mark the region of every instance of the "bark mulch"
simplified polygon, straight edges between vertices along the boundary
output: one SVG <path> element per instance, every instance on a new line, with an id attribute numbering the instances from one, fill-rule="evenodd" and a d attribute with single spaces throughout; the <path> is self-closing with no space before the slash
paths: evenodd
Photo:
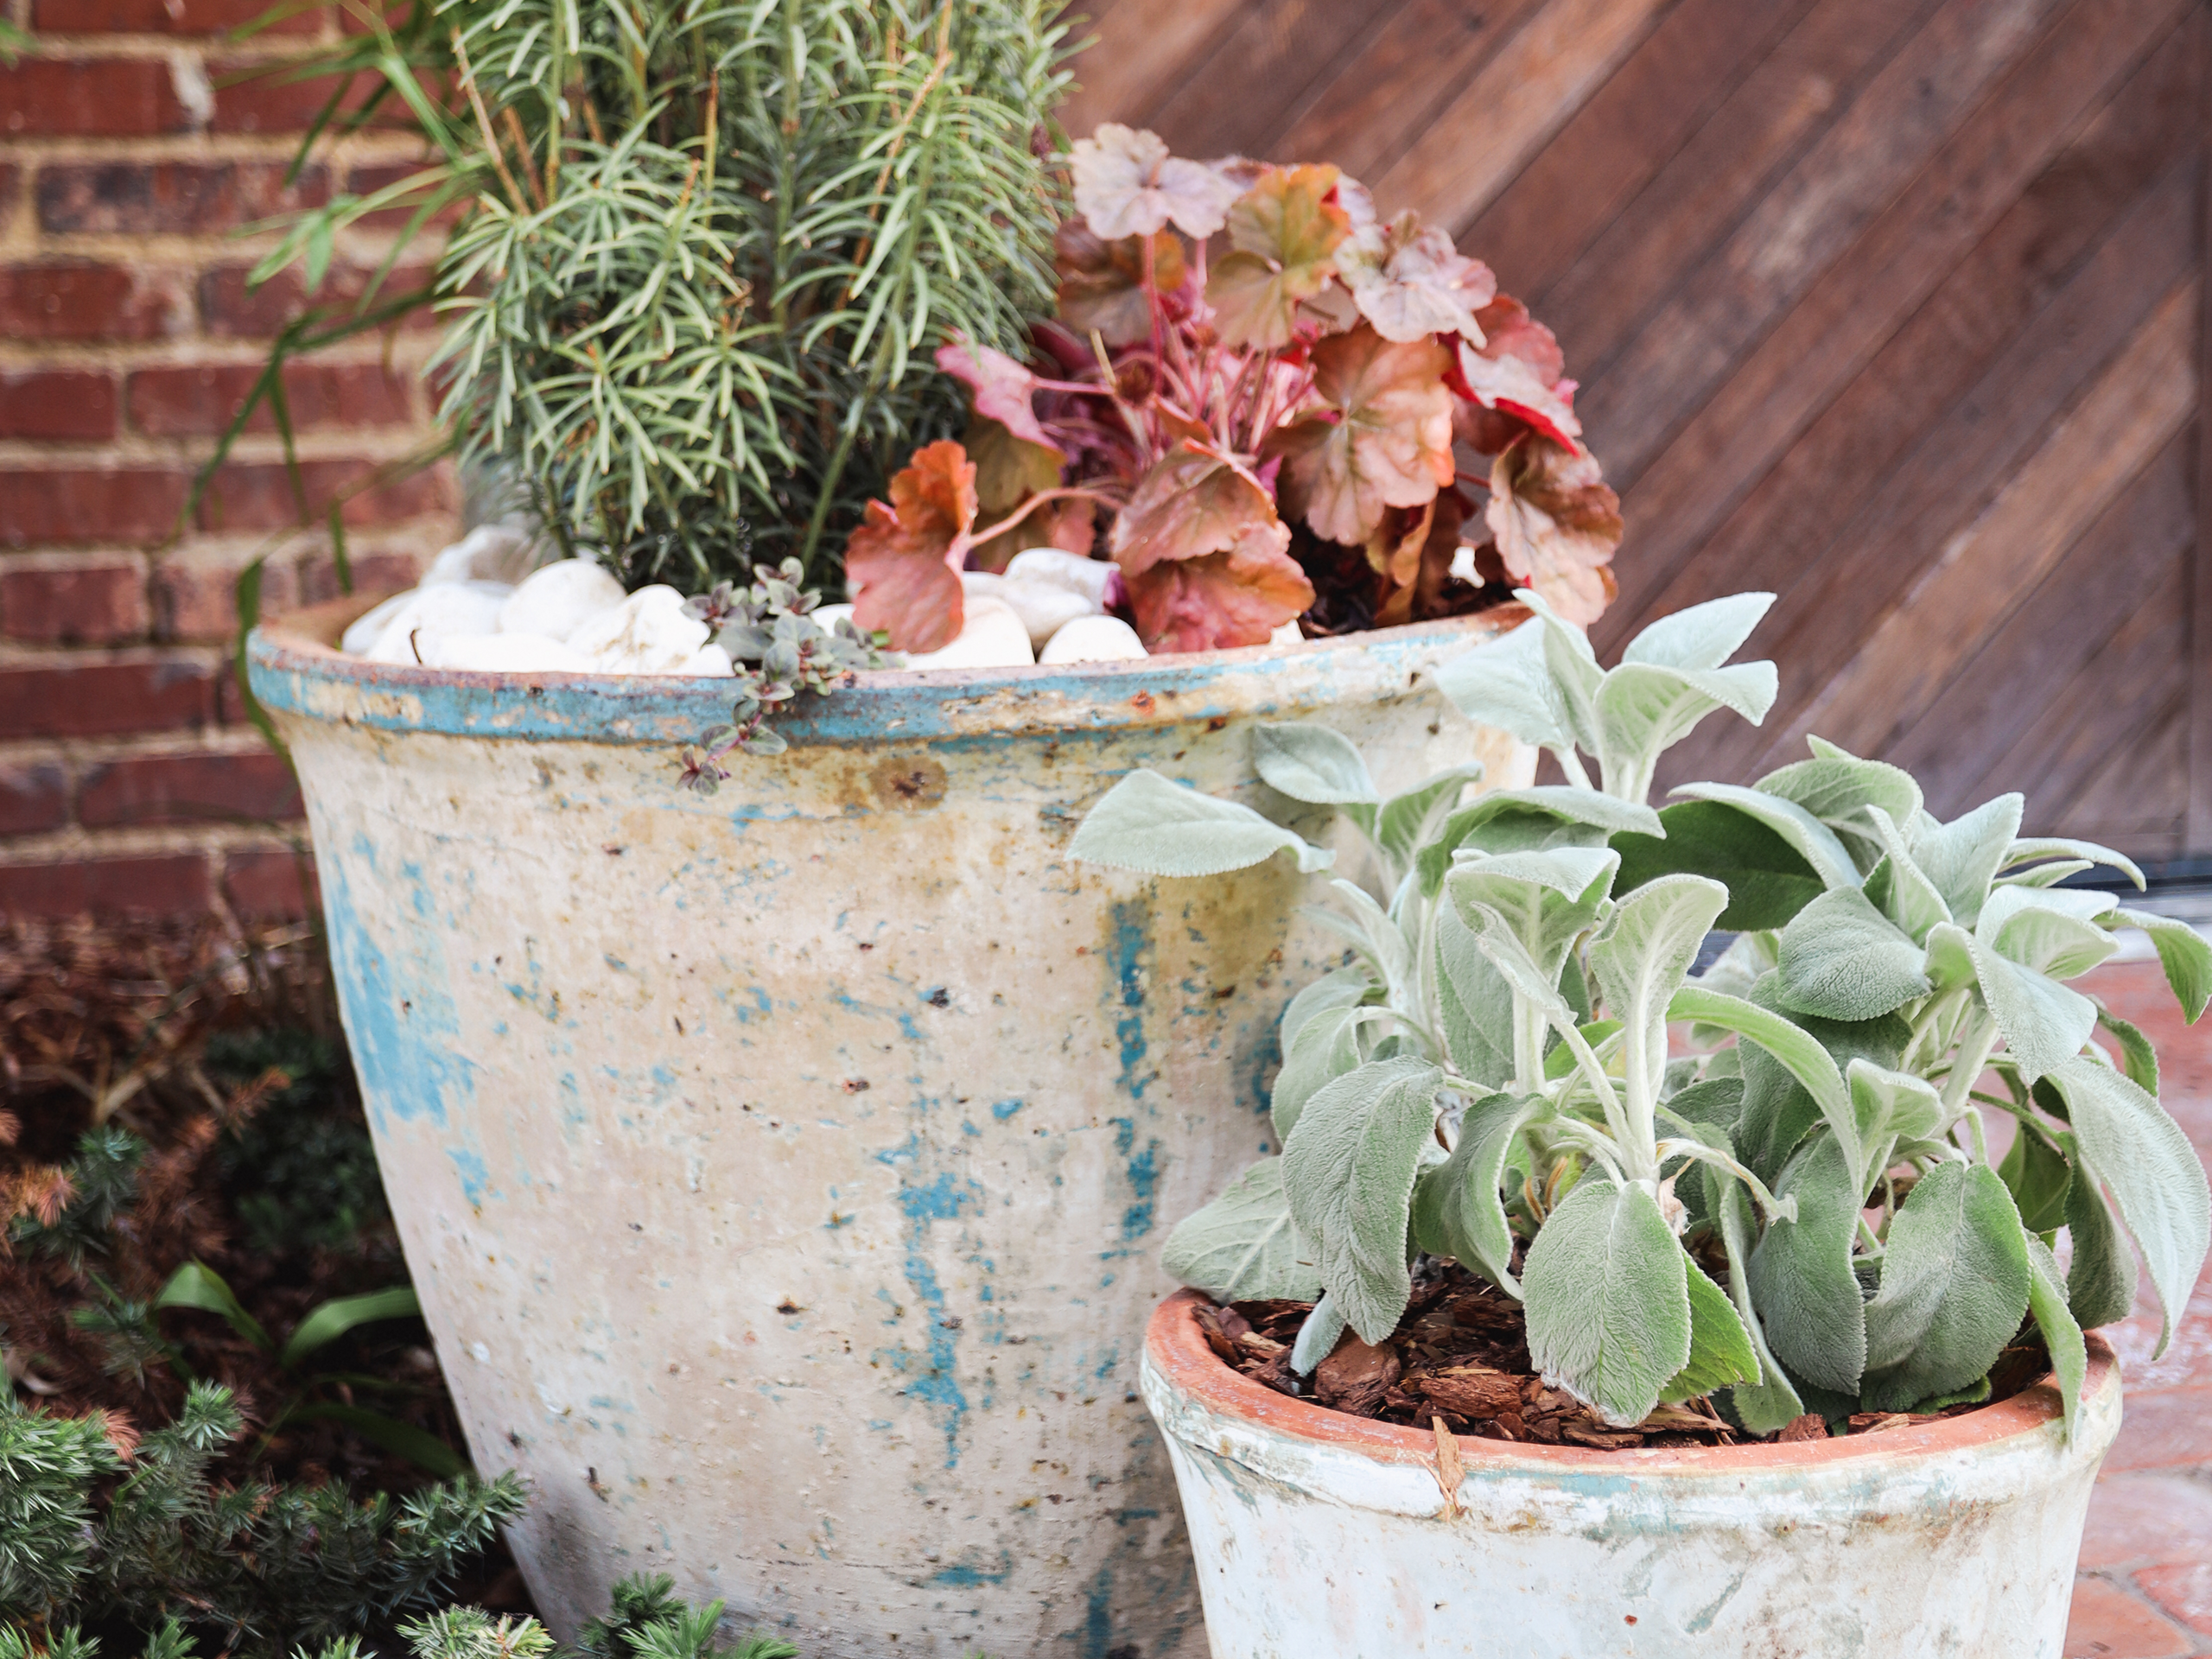
<path id="1" fill-rule="evenodd" d="M 1770 1436 L 1751 1435 L 1729 1422 L 1709 1398 L 1660 1407 L 1641 1424 L 1625 1427 L 1606 1423 L 1570 1394 L 1546 1383 L 1531 1368 L 1521 1305 L 1459 1264 L 1429 1262 L 1417 1272 L 1409 1308 L 1388 1343 L 1371 1346 L 1349 1330 L 1308 1378 L 1291 1369 L 1292 1345 L 1312 1304 L 1284 1300 L 1203 1306 L 1197 1319 L 1211 1348 L 1224 1363 L 1267 1388 L 1349 1414 L 1422 1429 L 1440 1420 L 1452 1434 L 1518 1442 L 1615 1450 L 1786 1441 L 1878 1432 L 1980 1408 L 1962 1404 L 1933 1413 L 1859 1413 L 1831 1422 L 1810 1412 Z M 2039 1349 L 2009 1349 L 1993 1379 L 1995 1400 L 2030 1385 L 2049 1368 Z"/>

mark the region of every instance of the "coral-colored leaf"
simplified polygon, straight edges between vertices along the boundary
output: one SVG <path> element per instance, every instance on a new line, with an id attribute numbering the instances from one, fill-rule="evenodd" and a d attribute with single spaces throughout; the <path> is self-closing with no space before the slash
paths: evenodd
<path id="1" fill-rule="evenodd" d="M 1617 590 L 1607 565 L 1622 539 L 1624 530 L 1617 494 L 1603 482 L 1597 461 L 1586 450 L 1563 447 L 1533 431 L 1510 446 L 1493 462 L 1486 518 L 1506 569 L 1518 582 L 1532 588 L 1567 620 L 1586 626 L 1597 620 Z"/>
<path id="2" fill-rule="evenodd" d="M 1228 213 L 1227 226 L 1233 251 L 1213 265 L 1205 290 L 1221 337 L 1228 345 L 1273 350 L 1291 343 L 1300 302 L 1319 295 L 1335 270 L 1332 255 L 1350 230 L 1349 214 L 1331 198 L 1339 175 L 1333 166 L 1268 167 Z"/>
<path id="3" fill-rule="evenodd" d="M 1461 343 L 1458 346 L 1458 384 L 1482 409 L 1510 416 L 1565 448 L 1577 447 L 1583 429 L 1561 387 L 1572 391 L 1572 383 L 1561 381 L 1548 387 L 1526 359 L 1512 355 L 1491 357 Z M 1480 448 L 1486 435 L 1500 448 L 1511 442 L 1513 435 L 1486 427 L 1466 435 Z"/>
<path id="4" fill-rule="evenodd" d="M 1237 192 L 1236 186 L 1206 164 L 1173 157 L 1163 141 L 1152 132 L 1109 122 L 1099 126 L 1090 138 L 1076 141 L 1071 156 L 1075 207 L 1097 235 L 1109 239 L 1154 234 L 1171 222 L 1187 234 L 1202 240 L 1218 231 Z"/>
<path id="5" fill-rule="evenodd" d="M 1114 556 L 1131 582 L 1158 563 L 1193 559 L 1219 552 L 1268 547 L 1279 552 L 1288 545 L 1289 530 L 1279 521 L 1271 496 L 1256 478 L 1232 456 L 1207 444 L 1187 439 L 1149 468 L 1116 519 L 1109 544 Z"/>
<path id="6" fill-rule="evenodd" d="M 1300 614 L 1314 602 L 1314 589 L 1297 563 L 1281 550 L 1255 537 L 1235 549 L 1196 558 L 1159 563 L 1128 583 L 1129 600 L 1138 633 L 1150 652 L 1185 652 L 1264 644 L 1278 626 Z"/>
<path id="7" fill-rule="evenodd" d="M 1451 355 L 1432 338 L 1405 343 L 1386 341 L 1369 326 L 1322 341 L 1313 349 L 1314 392 L 1322 411 L 1270 434 L 1266 453 L 1284 457 L 1285 504 L 1323 538 L 1359 546 L 1381 525 L 1386 508 L 1425 505 L 1453 477 L 1452 417 L 1453 400 L 1443 380 Z"/>
<path id="8" fill-rule="evenodd" d="M 1052 501 L 1036 510 L 1013 528 L 974 543 L 965 561 L 969 569 L 996 573 L 1003 570 L 1016 554 L 1033 548 L 1050 547 L 1090 557 L 1093 554 L 1096 536 L 1095 505 L 1089 499 L 1073 498 Z M 1004 515 L 985 514 L 992 521 Z"/>
<path id="9" fill-rule="evenodd" d="M 1018 439 L 1061 454 L 1038 419 L 1032 402 L 1038 386 L 1035 375 L 1024 365 L 992 347 L 979 345 L 962 334 L 938 348 L 934 357 L 938 368 L 969 386 L 974 413 L 999 423 Z"/>
<path id="10" fill-rule="evenodd" d="M 1060 484 L 1064 463 L 1059 450 L 1020 439 L 998 422 L 978 412 L 970 421 L 961 442 L 975 465 L 978 522 L 988 524 L 1003 517 L 1029 496 Z"/>
<path id="11" fill-rule="evenodd" d="M 1522 302 L 1502 294 L 1475 313 L 1484 336 L 1481 349 L 1486 356 L 1515 356 L 1528 363 L 1543 385 L 1557 385 L 1565 372 L 1564 357 L 1554 334 L 1548 327 L 1534 320 Z"/>
<path id="12" fill-rule="evenodd" d="M 1138 632 L 1149 651 L 1195 651 L 1263 643 L 1276 626 L 1310 607 L 1315 596 L 1310 583 L 1287 550 L 1291 537 L 1264 486 L 1235 458 L 1211 446 L 1188 440 L 1150 468 L 1116 519 L 1109 541 L 1126 582 Z"/>
<path id="13" fill-rule="evenodd" d="M 850 534 L 846 550 L 846 572 L 855 591 L 855 622 L 863 631 L 887 630 L 893 650 L 918 653 L 939 650 L 959 634 L 963 618 L 959 572 L 977 511 L 976 467 L 957 442 L 942 439 L 914 452 L 910 465 L 893 477 L 890 503 L 869 501 L 863 523 Z"/>
<path id="14" fill-rule="evenodd" d="M 1394 507 L 1366 540 L 1365 551 L 1370 567 L 1392 587 L 1411 585 L 1420 569 L 1422 551 L 1434 518 L 1435 498 L 1419 509 Z"/>
<path id="15" fill-rule="evenodd" d="M 1386 226 L 1376 222 L 1356 227 L 1336 253 L 1336 264 L 1363 315 L 1385 340 L 1405 344 L 1432 334 L 1456 333 L 1471 344 L 1479 346 L 1485 340 L 1475 312 L 1492 300 L 1497 286 L 1493 274 L 1483 262 L 1460 255 L 1444 230 L 1423 226 L 1417 214 L 1408 209 Z"/>
<path id="16" fill-rule="evenodd" d="M 1058 277 L 1057 308 L 1059 318 L 1082 340 L 1096 330 L 1109 346 L 1127 346 L 1151 337 L 1152 311 L 1143 284 L 1143 239 L 1135 237 L 1107 242 L 1079 219 L 1065 221 L 1055 233 L 1054 260 Z M 1173 232 L 1162 231 L 1154 237 L 1154 272 L 1156 287 L 1164 296 L 1181 288 L 1188 276 L 1183 245 Z"/>

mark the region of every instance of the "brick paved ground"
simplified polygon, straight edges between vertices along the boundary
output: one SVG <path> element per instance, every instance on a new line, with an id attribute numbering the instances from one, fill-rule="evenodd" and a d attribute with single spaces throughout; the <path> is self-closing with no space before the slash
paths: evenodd
<path id="1" fill-rule="evenodd" d="M 2212 1268 L 2207 1268 L 2165 1356 L 2152 1361 L 2159 1322 L 2149 1307 L 2111 1334 L 2122 1359 L 2126 1393 L 2125 1425 L 2102 1472 L 2085 1537 L 2066 1653 L 2069 1659 L 2152 1659 L 2212 1655 Z M 2194 1031 L 2183 1027 L 2155 963 L 2127 963 L 2103 967 L 2085 985 L 2151 1033 L 2160 1052 L 2162 1098 L 2202 1155 L 2212 1160 L 2212 1014 Z"/>

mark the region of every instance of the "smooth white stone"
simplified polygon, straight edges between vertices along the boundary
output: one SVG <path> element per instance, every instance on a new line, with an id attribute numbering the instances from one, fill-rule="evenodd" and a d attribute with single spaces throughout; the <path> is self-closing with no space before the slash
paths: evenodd
<path id="1" fill-rule="evenodd" d="M 684 597 L 673 588 L 658 584 L 639 590 L 616 607 L 587 620 L 570 635 L 567 643 L 588 659 L 597 672 L 652 674 L 674 671 L 709 641 L 710 630 L 705 622 L 683 613 Z"/>
<path id="2" fill-rule="evenodd" d="M 361 654 L 376 662 L 410 664 L 427 659 L 430 641 L 443 634 L 489 633 L 497 631 L 499 613 L 514 589 L 504 583 L 471 581 L 446 582 L 418 588 L 405 594 L 386 620 L 372 647 Z"/>
<path id="3" fill-rule="evenodd" d="M 388 597 L 348 625 L 341 636 L 340 649 L 348 655 L 364 655 L 372 649 L 391 620 L 418 591 L 411 588 Z"/>
<path id="4" fill-rule="evenodd" d="M 912 671 L 1029 665 L 1035 660 L 1027 626 L 1009 604 L 988 594 L 975 594 L 965 596 L 963 630 L 951 643 L 936 652 L 907 656 L 904 665 Z"/>
<path id="5" fill-rule="evenodd" d="M 1296 619 L 1293 619 L 1279 626 L 1272 632 L 1268 643 L 1271 645 L 1293 645 L 1302 643 L 1304 637 Z"/>
<path id="6" fill-rule="evenodd" d="M 1113 616 L 1096 615 L 1079 618 L 1065 625 L 1055 633 L 1038 658 L 1041 664 L 1142 658 L 1147 654 L 1138 635 L 1128 624 Z"/>
<path id="7" fill-rule="evenodd" d="M 855 620 L 855 607 L 852 603 L 837 603 L 820 606 L 809 614 L 826 632 L 834 632 L 836 621 L 841 619 L 849 620 Z"/>
<path id="8" fill-rule="evenodd" d="M 719 644 L 710 644 L 702 646 L 671 673 L 680 676 L 732 677 L 735 672 L 734 662 L 727 650 Z"/>
<path id="9" fill-rule="evenodd" d="M 433 668 L 511 673 L 589 672 L 591 664 L 566 644 L 546 635 L 502 630 L 495 632 L 442 634 L 424 641 L 424 665 Z"/>
<path id="10" fill-rule="evenodd" d="M 1092 601 L 1094 612 L 1104 612 L 1119 569 L 1110 561 L 1098 560 L 1049 546 L 1029 549 L 1016 554 L 1007 567 L 1004 574 L 1009 580 L 1045 582 L 1084 594 Z"/>
<path id="11" fill-rule="evenodd" d="M 970 596 L 982 595 L 995 598 L 1008 605 L 1025 623 L 1033 651 L 1040 649 L 1058 629 L 1077 617 L 1100 613 L 1103 607 L 1082 593 L 1042 580 L 1019 579 L 985 572 L 967 572 L 962 577 L 964 592 Z"/>
<path id="12" fill-rule="evenodd" d="M 480 580 L 495 581 L 511 584 L 519 582 L 532 568 L 536 546 L 531 537 L 506 524 L 488 524 L 477 526 L 459 541 L 442 549 L 420 582 L 424 586 Z"/>
<path id="13" fill-rule="evenodd" d="M 578 558 L 558 561 L 538 569 L 523 580 L 499 613 L 499 631 L 540 635 L 563 641 L 585 622 L 622 604 L 626 595 L 620 582 L 596 560 Z"/>

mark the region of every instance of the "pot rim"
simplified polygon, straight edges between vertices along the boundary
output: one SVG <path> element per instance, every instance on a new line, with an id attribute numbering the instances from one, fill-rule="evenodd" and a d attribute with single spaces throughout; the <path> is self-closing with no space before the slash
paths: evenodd
<path id="1" fill-rule="evenodd" d="M 1465 616 L 1320 639 L 1104 663 L 972 669 L 868 671 L 828 697 L 805 699 L 775 721 L 776 729 L 794 746 L 993 737 L 1023 733 L 1079 735 L 1254 713 L 1287 718 L 1347 701 L 1375 702 L 1407 695 L 1449 645 L 1473 645 L 1522 623 L 1529 613 L 1517 601 Z M 344 626 L 390 594 L 370 593 L 304 608 L 258 625 L 245 641 L 251 689 L 264 706 L 277 713 L 393 731 L 563 741 L 689 743 L 728 718 L 730 683 L 718 678 L 448 670 L 368 662 L 335 649 Z"/>
<path id="2" fill-rule="evenodd" d="M 1617 1474 L 1726 1476 L 1732 1470 L 1811 1469 L 1868 1457 L 1942 1457 L 2042 1432 L 2063 1415 L 2060 1392 L 2048 1373 L 2018 1394 L 1970 1412 L 1865 1436 L 1718 1447 L 1637 1448 L 1611 1451 L 1455 1435 L 1463 1465 L 1471 1472 L 1611 1471 Z M 1236 1419 L 1276 1435 L 1395 1464 L 1434 1465 L 1434 1433 L 1351 1415 L 1277 1393 L 1231 1370 L 1207 1344 L 1196 1319 L 1196 1308 L 1211 1299 L 1185 1288 L 1158 1304 L 1147 1326 L 1146 1352 L 1165 1383 L 1217 1415 Z M 2094 1332 L 2086 1333 L 2088 1364 L 2082 1393 L 2085 1402 L 2119 1382 L 2119 1362 L 2108 1342 Z"/>

